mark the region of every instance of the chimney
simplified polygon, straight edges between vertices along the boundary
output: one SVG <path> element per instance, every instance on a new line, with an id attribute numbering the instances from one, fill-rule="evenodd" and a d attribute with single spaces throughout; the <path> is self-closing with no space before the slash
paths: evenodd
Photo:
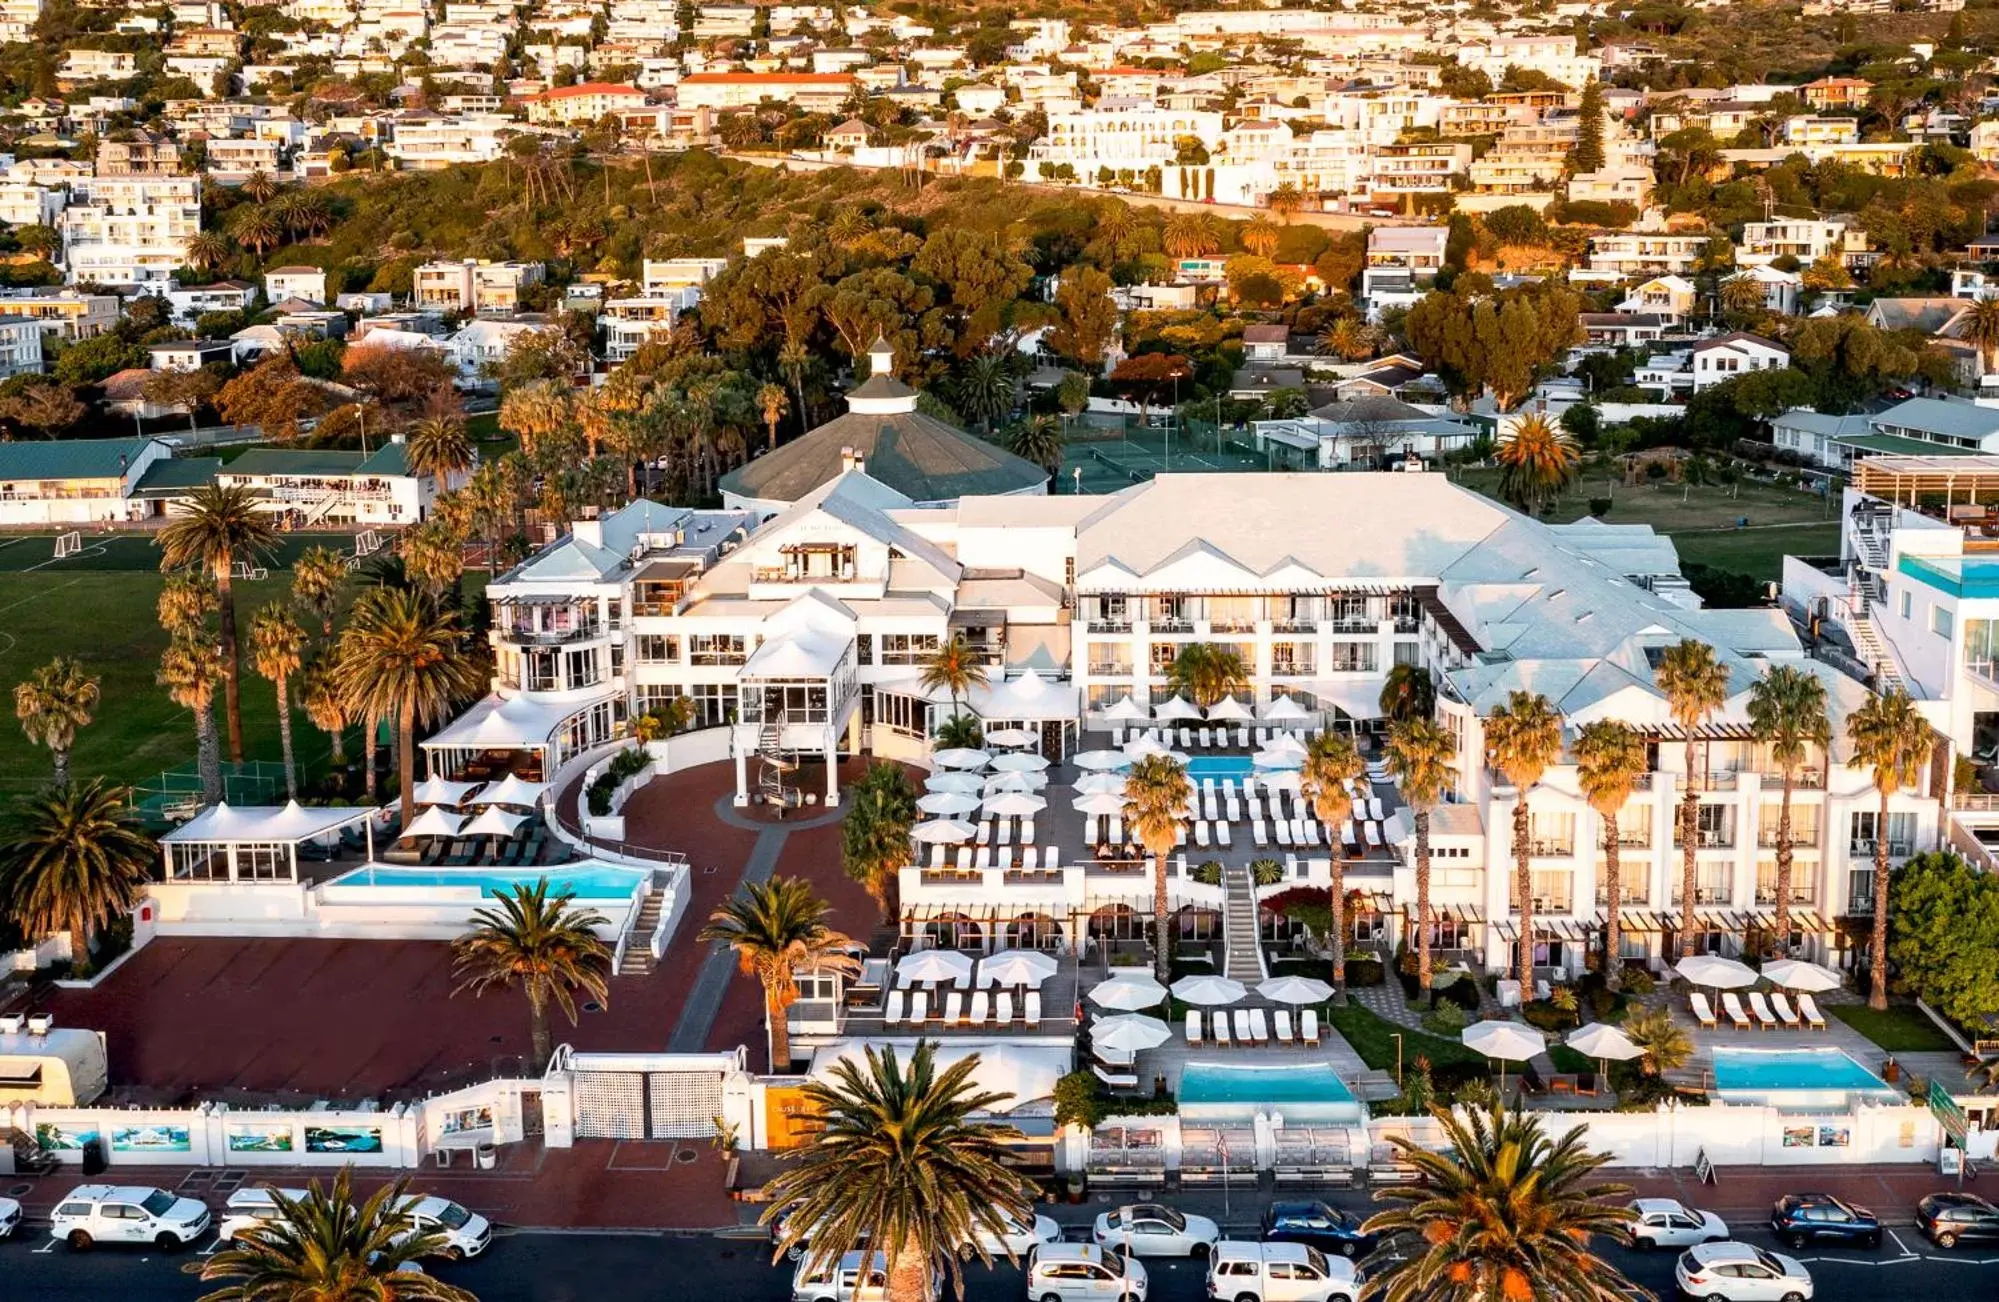
<path id="1" fill-rule="evenodd" d="M 841 469 L 843 474 L 855 470 L 858 464 L 858 460 L 855 450 L 850 446 L 844 446 L 840 449 Z"/>

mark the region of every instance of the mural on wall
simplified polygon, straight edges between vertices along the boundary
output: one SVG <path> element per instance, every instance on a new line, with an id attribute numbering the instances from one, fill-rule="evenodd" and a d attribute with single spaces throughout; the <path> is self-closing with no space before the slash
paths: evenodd
<path id="1" fill-rule="evenodd" d="M 35 1129 L 36 1142 L 41 1148 L 53 1151 L 79 1151 L 89 1142 L 99 1138 L 99 1131 L 94 1128 L 84 1129 L 67 1127 L 57 1123 L 37 1122 Z"/>
<path id="2" fill-rule="evenodd" d="M 294 1148 L 293 1129 L 289 1126 L 260 1126 L 233 1123 L 227 1127 L 226 1139 L 229 1152 L 291 1152 Z"/>
<path id="3" fill-rule="evenodd" d="M 184 1153 L 191 1151 L 190 1133 L 186 1126 L 164 1125 L 115 1127 L 109 1136 L 112 1151 L 129 1153 L 158 1152 Z"/>
<path id="4" fill-rule="evenodd" d="M 305 1128 L 305 1148 L 308 1153 L 375 1153 L 383 1151 L 382 1130 L 378 1127 L 331 1127 L 309 1126 Z"/>
<path id="5" fill-rule="evenodd" d="M 489 1104 L 452 1111 L 444 1115 L 441 1133 L 448 1134 L 470 1131 L 493 1129 L 495 1124 L 493 1109 Z"/>

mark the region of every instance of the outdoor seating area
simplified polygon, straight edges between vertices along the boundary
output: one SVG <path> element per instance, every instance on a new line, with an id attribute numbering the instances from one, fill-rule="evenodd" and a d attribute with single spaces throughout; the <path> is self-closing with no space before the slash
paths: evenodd
<path id="1" fill-rule="evenodd" d="M 540 810 L 546 787 L 510 772 L 493 781 L 455 780 L 434 776 L 417 785 L 412 800 L 422 809 L 395 835 L 395 845 L 380 857 L 386 862 L 448 867 L 467 867 L 477 865 L 517 866 L 566 860 L 569 848 L 559 841 L 551 842 Z"/>
<path id="2" fill-rule="evenodd" d="M 1325 1043 L 1320 1008 L 1334 993 L 1328 984 L 1311 978 L 1284 976 L 1264 980 L 1252 991 L 1241 982 L 1211 974 L 1188 975 L 1165 987 L 1146 972 L 1124 972 L 1092 986 L 1086 996 L 1087 1002 L 1107 1013 L 1093 1018 L 1089 1027 L 1093 1070 L 1110 1089 L 1137 1090 L 1136 1054 L 1164 1047 L 1175 1039 L 1174 1029 L 1165 1019 L 1147 1014 L 1172 998 L 1187 1006 L 1179 1036 L 1188 1049 L 1311 1051 Z"/>
<path id="3" fill-rule="evenodd" d="M 855 1030 L 878 1016 L 884 1033 L 1003 1033 L 1068 1035 L 1073 1027 L 1075 970 L 1072 962 L 1038 950 L 1008 949 L 981 956 L 947 948 L 921 947 L 901 956 L 892 967 L 877 1004 L 848 1010 L 847 1026 Z"/>
<path id="4" fill-rule="evenodd" d="M 1829 1027 L 1813 996 L 1840 987 L 1840 975 L 1815 963 L 1784 959 L 1766 964 L 1760 971 L 1735 960 L 1713 955 L 1697 955 L 1680 961 L 1676 972 L 1697 988 L 1688 994 L 1688 1010 L 1701 1030 L 1717 1030 L 1723 1018 L 1736 1031 L 1782 1029 L 1824 1031 Z M 1722 1016 L 1718 1017 L 1707 993 L 1700 986 L 1717 992 Z M 1774 987 L 1768 991 L 1746 989 L 1766 981 Z"/>

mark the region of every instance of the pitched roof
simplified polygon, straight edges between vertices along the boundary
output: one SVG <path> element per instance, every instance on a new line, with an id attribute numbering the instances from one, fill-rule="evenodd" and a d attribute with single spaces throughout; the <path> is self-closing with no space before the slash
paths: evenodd
<path id="1" fill-rule="evenodd" d="M 1047 470 L 919 411 L 876 414 L 849 412 L 728 473 L 719 481 L 722 491 L 740 498 L 794 503 L 843 474 L 842 449 L 851 449 L 865 461 L 866 474 L 913 502 L 948 501 L 971 495 L 1001 495 L 1030 490 L 1048 480 Z M 856 393 L 864 396 L 868 386 L 885 377 L 872 377 Z"/>
<path id="2" fill-rule="evenodd" d="M 134 490 L 134 495 L 143 498 L 179 497 L 211 483 L 224 464 L 220 458 L 202 457 L 167 457 L 155 461 L 149 466 Z"/>
<path id="3" fill-rule="evenodd" d="M 29 441 L 0 443 L 0 481 L 121 478 L 128 468 L 155 440 L 148 438 L 118 438 L 114 439 Z"/>
<path id="4" fill-rule="evenodd" d="M 365 459 L 361 453 L 330 449 L 290 449 L 253 447 L 234 459 L 223 473 L 236 476 L 276 475 L 285 476 L 315 475 L 350 475 L 358 473 Z"/>

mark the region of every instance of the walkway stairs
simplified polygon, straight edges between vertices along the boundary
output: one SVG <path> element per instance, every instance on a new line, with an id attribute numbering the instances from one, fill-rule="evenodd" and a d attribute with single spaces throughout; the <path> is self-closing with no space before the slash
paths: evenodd
<path id="1" fill-rule="evenodd" d="M 1259 938 L 1257 911 L 1253 882 L 1246 866 L 1224 868 L 1223 881 L 1225 896 L 1224 919 L 1224 977 L 1248 983 L 1260 981 L 1268 975 Z"/>
<path id="2" fill-rule="evenodd" d="M 789 807 L 793 790 L 784 781 L 784 776 L 796 770 L 796 762 L 780 752 L 781 726 L 777 721 L 767 719 L 760 728 L 756 755 L 760 762 L 758 781 L 758 795 L 764 803 L 780 808 Z"/>
<path id="3" fill-rule="evenodd" d="M 651 949 L 652 940 L 660 925 L 666 893 L 657 887 L 646 896 L 639 911 L 628 925 L 624 939 L 623 954 L 616 974 L 622 976 L 647 976 L 654 970 L 655 962 Z"/>
<path id="4" fill-rule="evenodd" d="M 1849 621 L 1848 628 L 1859 659 L 1871 668 L 1875 677 L 1875 691 L 1884 693 L 1892 689 L 1905 687 L 1893 656 L 1873 628 L 1870 616 L 1857 614 Z"/>

